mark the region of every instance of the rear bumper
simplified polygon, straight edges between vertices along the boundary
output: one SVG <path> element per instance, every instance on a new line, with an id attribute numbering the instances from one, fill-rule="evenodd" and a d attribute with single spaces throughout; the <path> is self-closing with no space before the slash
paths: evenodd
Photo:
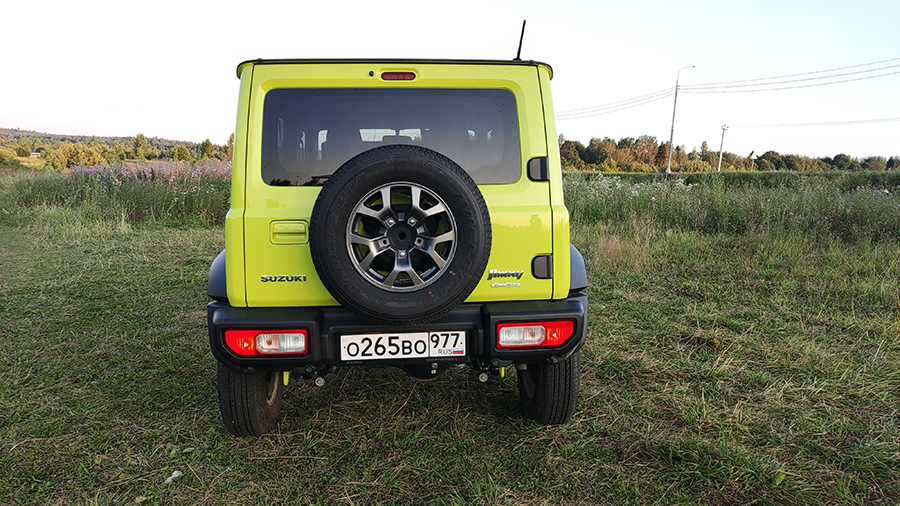
<path id="1" fill-rule="evenodd" d="M 266 371 L 293 371 L 300 374 L 313 375 L 335 366 L 376 366 L 409 365 L 425 363 L 472 363 L 483 369 L 496 368 L 513 363 L 536 363 L 546 360 L 555 361 L 566 357 L 581 348 L 585 341 L 588 301 L 585 293 L 580 292 L 560 301 L 534 301 L 463 304 L 440 319 L 425 325 L 409 327 L 393 327 L 373 324 L 340 307 L 327 308 L 237 308 L 229 306 L 226 302 L 214 301 L 208 305 L 208 324 L 211 349 L 217 360 L 241 372 Z M 426 331 L 465 330 L 467 335 L 467 355 L 462 357 L 451 356 L 438 358 L 367 361 L 363 362 L 341 361 L 339 357 L 340 335 L 353 334 Z M 225 345 L 224 331 L 231 329 L 306 329 L 309 337 L 308 354 L 301 356 L 246 357 L 235 354 Z M 559 347 L 534 349 L 498 349 L 496 345 L 496 328 L 498 323 L 558 320 L 572 320 L 575 324 L 573 335 Z"/>

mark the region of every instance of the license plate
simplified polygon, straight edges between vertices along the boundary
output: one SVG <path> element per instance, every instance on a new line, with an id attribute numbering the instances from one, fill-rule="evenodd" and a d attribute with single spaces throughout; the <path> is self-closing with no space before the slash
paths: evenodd
<path id="1" fill-rule="evenodd" d="M 347 361 L 393 359 L 465 357 L 466 356 L 466 333 L 462 331 L 436 331 L 430 332 L 396 333 L 343 335 L 340 339 L 341 346 L 340 351 L 340 360 Z"/>

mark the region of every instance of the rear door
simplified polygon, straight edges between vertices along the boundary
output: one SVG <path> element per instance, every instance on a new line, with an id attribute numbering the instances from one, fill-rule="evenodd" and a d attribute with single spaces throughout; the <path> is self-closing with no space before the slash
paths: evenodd
<path id="1" fill-rule="evenodd" d="M 353 155 L 381 145 L 400 143 L 421 145 L 444 154 L 464 167 L 478 184 L 491 213 L 493 244 L 487 269 L 468 301 L 551 299 L 554 281 L 541 278 L 541 258 L 553 252 L 553 223 L 549 181 L 531 181 L 527 170 L 530 159 L 548 157 L 538 68 L 530 65 L 482 65 L 441 63 L 403 64 L 362 62 L 335 63 L 307 62 L 303 63 L 255 65 L 251 88 L 246 153 L 246 198 L 244 214 L 245 275 L 247 300 L 249 306 L 315 306 L 336 304 L 316 275 L 309 250 L 309 220 L 315 200 L 327 176 Z"/>

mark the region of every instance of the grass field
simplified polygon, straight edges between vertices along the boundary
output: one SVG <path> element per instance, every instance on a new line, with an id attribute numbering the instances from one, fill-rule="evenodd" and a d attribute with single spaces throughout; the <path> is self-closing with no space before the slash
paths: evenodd
<path id="1" fill-rule="evenodd" d="M 394 369 L 342 369 L 331 375 L 323 388 L 295 380 L 286 389 L 283 419 L 273 432 L 259 438 L 235 439 L 221 428 L 215 390 L 215 362 L 208 350 L 205 322 L 207 270 L 223 243 L 219 219 L 156 212 L 129 214 L 126 207 L 103 213 L 91 202 L 106 195 L 50 202 L 40 184 L 19 175 L 0 178 L 0 496 L 0 504 L 569 504 L 897 504 L 900 498 L 900 244 L 887 233 L 874 238 L 778 225 L 709 230 L 692 220 L 670 221 L 651 212 L 655 188 L 627 187 L 615 201 L 622 214 L 600 217 L 581 187 L 569 187 L 573 241 L 585 255 L 589 267 L 590 323 L 583 359 L 581 402 L 571 425 L 539 427 L 519 415 L 514 374 L 483 385 L 466 370 L 452 370 L 431 383 L 419 382 Z M 877 204 L 897 209 L 897 195 L 888 193 Z M 873 230 L 886 227 L 875 214 L 867 218 Z M 177 470 L 184 475 L 164 483 Z"/>

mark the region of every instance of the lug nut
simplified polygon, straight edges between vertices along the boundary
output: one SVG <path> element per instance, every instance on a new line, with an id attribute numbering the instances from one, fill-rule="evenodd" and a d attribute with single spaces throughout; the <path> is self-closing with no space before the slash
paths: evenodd
<path id="1" fill-rule="evenodd" d="M 398 252 L 398 257 L 401 259 L 406 259 L 407 257 L 407 252 L 402 250 Z"/>
<path id="2" fill-rule="evenodd" d="M 416 218 L 411 216 L 407 219 L 407 223 L 411 226 L 415 226 L 417 222 Z"/>
<path id="3" fill-rule="evenodd" d="M 395 218 L 388 218 L 385 220 L 385 224 L 389 227 L 393 227 L 396 223 L 397 222 L 393 219 Z"/>

